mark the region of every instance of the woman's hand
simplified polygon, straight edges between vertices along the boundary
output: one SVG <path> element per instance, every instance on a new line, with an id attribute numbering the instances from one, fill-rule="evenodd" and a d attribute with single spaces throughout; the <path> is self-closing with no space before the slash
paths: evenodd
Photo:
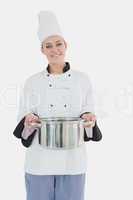
<path id="1" fill-rule="evenodd" d="M 40 127 L 41 123 L 40 122 L 39 117 L 31 113 L 27 114 L 25 117 L 24 128 L 22 132 L 22 138 L 26 140 L 27 140 L 27 139 L 36 129 L 36 128 Z"/>
<path id="2" fill-rule="evenodd" d="M 31 113 L 30 113 L 26 115 L 24 124 L 25 126 L 26 127 L 30 127 L 28 128 L 33 127 L 37 127 L 41 122 L 38 116 L 35 115 Z"/>
<path id="3" fill-rule="evenodd" d="M 91 123 L 89 124 L 88 122 L 88 125 L 84 125 L 84 129 L 85 128 L 89 127 L 87 128 L 94 127 L 95 126 L 96 118 L 96 116 L 94 114 L 90 113 L 87 113 L 83 114 L 81 118 L 86 120 L 86 121 Z"/>

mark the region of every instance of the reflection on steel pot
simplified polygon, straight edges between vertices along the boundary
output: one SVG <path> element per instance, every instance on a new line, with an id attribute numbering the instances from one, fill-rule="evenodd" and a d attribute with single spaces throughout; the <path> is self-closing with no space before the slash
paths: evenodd
<path id="1" fill-rule="evenodd" d="M 39 144 L 43 147 L 49 149 L 69 149 L 78 147 L 84 143 L 84 126 L 89 124 L 89 122 L 87 122 L 83 119 L 78 117 L 64 118 L 60 117 L 56 118 L 58 117 L 54 118 L 40 118 L 41 123 L 40 124 L 38 127 L 39 129 Z"/>

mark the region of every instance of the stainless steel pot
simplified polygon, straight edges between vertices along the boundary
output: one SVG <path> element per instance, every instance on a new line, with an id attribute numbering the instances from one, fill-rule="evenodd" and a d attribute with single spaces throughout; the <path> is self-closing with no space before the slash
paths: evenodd
<path id="1" fill-rule="evenodd" d="M 49 149 L 54 149 L 58 150 L 65 149 L 69 149 L 78 147 L 84 143 L 84 127 L 86 124 L 87 126 L 89 122 L 86 122 L 84 119 L 76 117 L 66 118 L 59 117 L 57 118 L 40 118 L 41 124 L 40 122 L 39 129 L 39 135 L 38 133 L 39 139 L 39 144 L 43 147 Z"/>

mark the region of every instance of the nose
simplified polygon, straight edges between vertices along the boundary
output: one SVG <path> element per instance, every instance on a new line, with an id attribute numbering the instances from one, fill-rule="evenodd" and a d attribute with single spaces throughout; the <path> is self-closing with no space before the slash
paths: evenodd
<path id="1" fill-rule="evenodd" d="M 52 48 L 52 53 L 59 53 L 59 51 L 58 46 L 57 48 L 56 46 Z"/>

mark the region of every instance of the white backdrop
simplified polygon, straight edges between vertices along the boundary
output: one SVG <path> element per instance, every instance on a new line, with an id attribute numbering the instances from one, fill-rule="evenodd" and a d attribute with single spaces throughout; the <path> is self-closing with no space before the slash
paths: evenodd
<path id="1" fill-rule="evenodd" d="M 46 60 L 40 52 L 40 44 L 37 35 L 38 20 L 37 15 L 40 10 L 52 10 L 56 13 L 68 44 L 67 58 L 71 64 L 72 68 L 88 73 L 91 79 L 94 91 L 95 101 L 95 109 L 99 125 L 103 134 L 103 140 L 99 142 L 86 142 L 88 154 L 88 170 L 86 182 L 86 200 L 118 200 L 133 199 L 132 189 L 133 177 L 132 147 L 133 97 L 133 82 L 132 77 L 133 57 L 133 8 L 131 0 L 115 0 L 109 1 L 103 0 L 83 1 L 64 1 L 60 0 L 56 1 L 49 0 L 27 1 L 26 0 L 20 1 L 15 0 L 9 1 L 6 0 L 0 3 L 0 36 L 0 105 L 0 119 L 1 123 L 0 128 L 1 132 L 0 149 L 0 195 L 3 199 L 24 200 L 25 196 L 24 173 L 23 169 L 25 152 L 25 148 L 21 145 L 20 141 L 13 136 L 12 133 L 16 125 L 16 117 L 18 105 L 18 92 L 25 79 L 31 75 L 42 70 L 46 65 Z"/>

